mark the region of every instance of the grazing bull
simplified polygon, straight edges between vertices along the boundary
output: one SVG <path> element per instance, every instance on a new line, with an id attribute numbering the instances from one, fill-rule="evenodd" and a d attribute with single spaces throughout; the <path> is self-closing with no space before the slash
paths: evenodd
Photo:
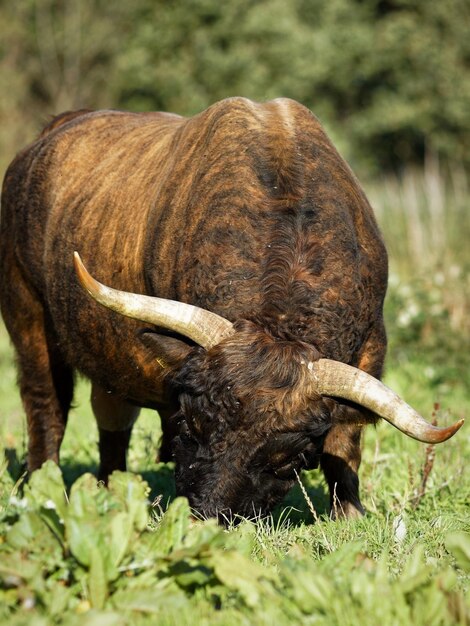
<path id="1" fill-rule="evenodd" d="M 284 99 L 262 104 L 235 97 L 218 103 L 191 119 L 164 113 L 135 114 L 117 111 L 81 111 L 57 117 L 11 165 L 4 181 L 1 223 L 1 311 L 17 352 L 21 393 L 27 416 L 29 440 L 28 465 L 31 472 L 49 458 L 57 461 L 73 391 L 73 371 L 78 370 L 92 381 L 92 404 L 99 428 L 100 478 L 124 467 L 132 427 L 141 406 L 158 409 L 163 427 L 161 459 L 175 459 L 177 489 L 203 515 L 250 514 L 268 510 L 286 494 L 300 469 L 322 466 L 329 486 L 334 511 L 351 517 L 363 512 L 358 491 L 361 428 L 381 417 L 420 441 L 439 442 L 451 436 L 461 424 L 439 430 L 426 422 L 380 382 L 386 345 L 382 308 L 387 282 L 387 255 L 373 213 L 353 174 L 331 144 L 317 119 L 299 103 Z M 73 251 L 78 250 L 91 272 L 89 275 L 78 256 L 73 267 Z"/>

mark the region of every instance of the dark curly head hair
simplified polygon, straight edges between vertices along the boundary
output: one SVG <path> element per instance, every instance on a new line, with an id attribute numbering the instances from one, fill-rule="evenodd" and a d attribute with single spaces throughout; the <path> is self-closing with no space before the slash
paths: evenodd
<path id="1" fill-rule="evenodd" d="M 324 438 L 331 425 L 331 416 L 327 403 L 314 393 L 305 374 L 305 363 L 317 359 L 319 355 L 313 347 L 301 342 L 279 340 L 251 322 L 239 321 L 236 325 L 236 333 L 210 350 L 194 349 L 173 381 L 180 400 L 180 433 L 173 443 L 176 466 L 177 491 L 187 496 L 193 508 L 205 516 L 229 517 L 234 514 L 252 516 L 265 512 L 279 502 L 293 484 L 297 472 L 306 467 L 317 468 Z"/>

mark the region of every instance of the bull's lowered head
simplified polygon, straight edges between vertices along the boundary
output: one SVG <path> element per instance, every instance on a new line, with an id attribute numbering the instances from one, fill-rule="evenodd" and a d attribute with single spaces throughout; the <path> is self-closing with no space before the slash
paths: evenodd
<path id="1" fill-rule="evenodd" d="M 229 512 L 250 516 L 268 510 L 283 497 L 292 485 L 297 472 L 304 467 L 312 468 L 318 465 L 324 437 L 341 414 L 333 398 L 347 400 L 386 420 L 404 433 L 423 442 L 434 443 L 445 441 L 459 429 L 463 420 L 445 429 L 432 426 L 382 383 L 365 372 L 340 362 L 321 358 L 314 347 L 299 341 L 279 340 L 254 323 L 241 320 L 234 324 L 211 312 L 187 304 L 117 291 L 99 283 L 90 276 L 76 253 L 75 264 L 80 282 L 93 298 L 103 305 L 124 315 L 174 331 L 191 339 L 201 346 L 191 351 L 182 365 L 173 376 L 173 383 L 180 400 L 180 432 L 174 443 L 177 491 L 188 497 L 192 506 L 205 515 L 229 516 Z"/>
<path id="2" fill-rule="evenodd" d="M 229 518 L 232 513 L 250 517 L 265 513 L 281 500 L 293 484 L 300 469 L 318 467 L 324 439 L 333 422 L 333 416 L 329 406 L 316 392 L 306 363 L 317 357 L 316 350 L 304 343 L 277 340 L 251 322 L 240 319 L 234 326 L 234 333 L 209 350 L 193 350 L 173 380 L 180 402 L 180 433 L 174 443 L 177 490 L 188 497 L 192 506 L 204 515 Z"/>

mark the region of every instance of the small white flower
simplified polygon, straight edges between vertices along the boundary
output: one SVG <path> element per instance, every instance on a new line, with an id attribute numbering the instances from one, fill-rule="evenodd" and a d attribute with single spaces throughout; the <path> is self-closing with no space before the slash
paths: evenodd
<path id="1" fill-rule="evenodd" d="M 18 508 L 26 509 L 27 505 L 27 501 L 25 498 L 21 499 L 20 499 L 15 496 L 11 496 L 9 500 L 9 504 Z"/>
<path id="2" fill-rule="evenodd" d="M 406 328 L 410 324 L 411 320 L 411 317 L 408 311 L 404 310 L 399 313 L 397 320 L 397 325 L 402 328 Z"/>
<path id="3" fill-rule="evenodd" d="M 28 610 L 32 610 L 35 606 L 35 599 L 32 597 L 28 597 L 24 599 L 22 603 L 22 608 L 28 611 Z"/>
<path id="4" fill-rule="evenodd" d="M 427 379 L 431 380 L 434 378 L 435 374 L 435 369 L 431 366 L 429 366 L 424 369 L 424 374 Z"/>

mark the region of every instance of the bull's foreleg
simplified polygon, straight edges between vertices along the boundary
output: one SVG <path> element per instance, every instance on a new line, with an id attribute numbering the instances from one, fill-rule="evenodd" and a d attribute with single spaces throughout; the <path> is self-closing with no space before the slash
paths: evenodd
<path id="1" fill-rule="evenodd" d="M 179 431 L 177 412 L 177 407 L 163 407 L 158 410 L 161 419 L 162 435 L 159 451 L 156 458 L 156 461 L 166 463 L 173 461 L 172 446 L 173 440 L 177 435 Z"/>
<path id="2" fill-rule="evenodd" d="M 140 408 L 115 396 L 98 385 L 92 384 L 91 403 L 98 426 L 99 434 L 99 443 L 100 465 L 98 476 L 99 480 L 107 482 L 109 475 L 115 470 L 125 471 L 127 467 L 127 453 L 133 426 L 140 412 Z"/>
<path id="3" fill-rule="evenodd" d="M 376 417 L 367 410 L 354 408 L 349 406 L 336 404 L 333 415 L 333 419 L 336 423 L 327 435 L 324 445 L 321 463 L 330 491 L 331 518 L 338 518 L 345 517 L 350 518 L 357 517 L 365 513 L 359 497 L 359 484 L 358 471 L 361 460 L 361 434 L 363 425 L 367 423 L 375 423 Z M 358 359 L 357 367 L 378 378 L 381 378 L 386 347 L 386 336 L 383 322 L 380 318 L 373 328 L 368 338 L 364 343 Z"/>
<path id="4" fill-rule="evenodd" d="M 355 517 L 365 514 L 359 496 L 359 484 L 358 471 L 361 459 L 361 426 L 346 424 L 339 424 L 331 429 L 325 440 L 321 462 L 321 466 L 324 472 L 330 491 L 330 513 L 332 518 Z"/>

